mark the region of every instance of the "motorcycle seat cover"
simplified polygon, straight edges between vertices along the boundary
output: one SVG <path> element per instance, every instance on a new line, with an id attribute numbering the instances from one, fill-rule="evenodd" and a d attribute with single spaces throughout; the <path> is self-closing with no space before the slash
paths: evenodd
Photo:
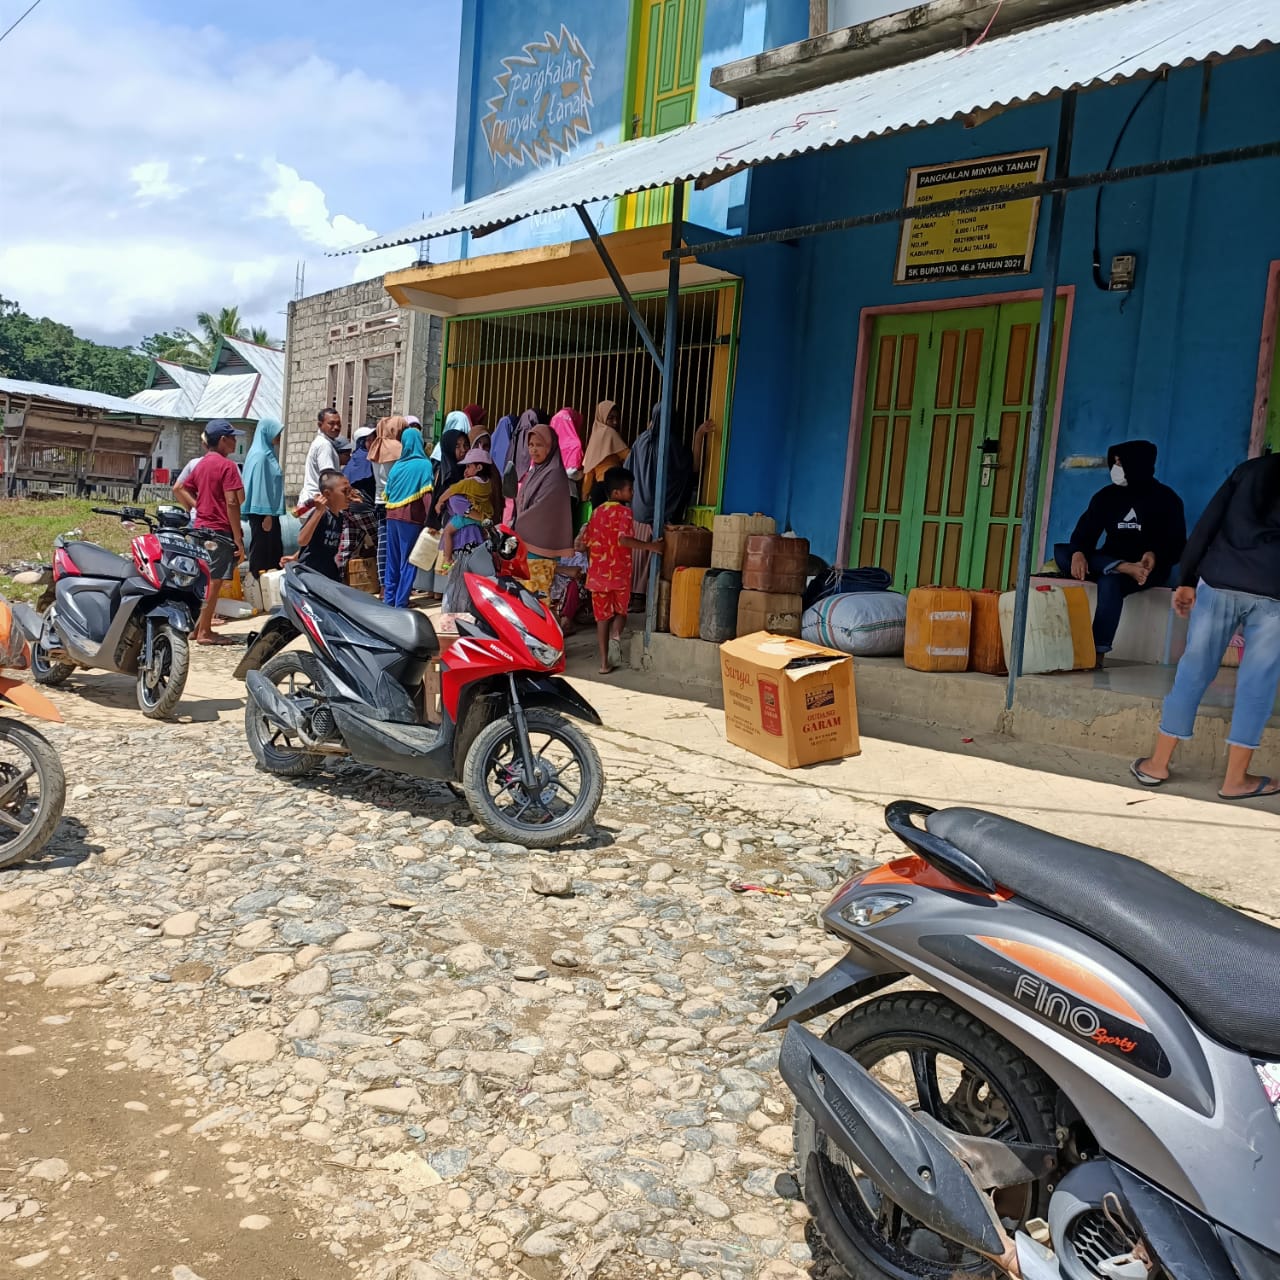
<path id="1" fill-rule="evenodd" d="M 66 553 L 83 576 L 104 579 L 124 580 L 134 575 L 135 570 L 131 561 L 90 542 L 82 541 L 71 541 L 63 544 Z"/>
<path id="2" fill-rule="evenodd" d="M 1222 1043 L 1246 1051 L 1280 1059 L 1280 930 L 1206 897 L 1151 866 L 1128 856 L 1044 832 L 1016 821 L 974 809 L 958 807 L 935 812 L 926 818 L 927 829 L 965 852 L 1002 886 L 1103 942 L 1154 978 L 1205 1031 Z"/>
<path id="3" fill-rule="evenodd" d="M 289 570 L 301 583 L 306 593 L 337 611 L 357 625 L 389 641 L 413 657 L 432 657 L 438 650 L 438 641 L 432 624 L 426 616 L 412 609 L 402 609 L 382 603 L 363 591 L 334 581 L 322 574 L 303 565 L 293 565 Z"/>

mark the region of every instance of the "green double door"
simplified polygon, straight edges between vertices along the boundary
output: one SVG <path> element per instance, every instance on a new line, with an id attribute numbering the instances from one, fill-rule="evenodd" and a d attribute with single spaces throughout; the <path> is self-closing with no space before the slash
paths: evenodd
<path id="1" fill-rule="evenodd" d="M 1022 534 L 1023 482 L 1041 304 L 1035 300 L 995 306 L 882 316 L 875 321 L 862 432 L 862 449 L 850 562 L 855 565 L 879 565 L 891 573 L 897 590 L 928 584 L 1006 590 L 1013 584 Z M 1065 303 L 1058 300 L 1050 386 L 1056 386 Z M 1047 448 L 1041 486 L 1048 466 Z"/>

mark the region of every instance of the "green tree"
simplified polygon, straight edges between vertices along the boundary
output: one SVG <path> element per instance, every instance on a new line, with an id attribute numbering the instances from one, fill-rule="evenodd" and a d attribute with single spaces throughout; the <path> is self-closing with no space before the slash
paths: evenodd
<path id="1" fill-rule="evenodd" d="M 25 313 L 17 302 L 0 297 L 0 376 L 84 389 L 124 397 L 132 396 L 146 385 L 150 367 L 147 357 L 128 349 L 99 344 L 77 336 L 68 326 L 57 323 L 46 317 L 37 319 Z"/>

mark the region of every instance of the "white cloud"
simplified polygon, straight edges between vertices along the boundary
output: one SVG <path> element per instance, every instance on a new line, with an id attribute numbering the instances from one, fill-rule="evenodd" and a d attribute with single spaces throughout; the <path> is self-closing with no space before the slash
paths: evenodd
<path id="1" fill-rule="evenodd" d="M 400 225 L 425 203 L 448 201 L 453 104 L 416 77 L 403 86 L 322 59 L 301 45 L 255 46 L 212 27 L 144 19 L 131 0 L 117 0 L 106 23 L 99 0 L 60 0 L 19 29 L 5 46 L 4 166 L 0 170 L 0 293 L 91 336 L 128 343 L 151 331 L 192 324 L 196 312 L 237 304 L 246 318 L 282 336 L 298 260 L 306 260 L 309 293 L 412 260 L 412 251 L 334 259 L 323 255 L 376 234 L 369 224 Z"/>

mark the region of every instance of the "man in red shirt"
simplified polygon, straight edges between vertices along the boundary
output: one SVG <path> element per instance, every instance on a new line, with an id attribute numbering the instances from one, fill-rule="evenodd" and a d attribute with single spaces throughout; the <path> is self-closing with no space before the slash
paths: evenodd
<path id="1" fill-rule="evenodd" d="M 194 533 L 209 568 L 211 583 L 196 628 L 194 639 L 200 645 L 229 645 L 237 643 L 232 638 L 213 635 L 213 618 L 223 582 L 231 579 L 237 565 L 245 556 L 240 519 L 243 484 L 238 468 L 229 456 L 234 452 L 236 439 L 241 433 L 225 420 L 214 420 L 204 432 L 209 450 L 176 491 L 180 501 L 194 512 Z"/>

